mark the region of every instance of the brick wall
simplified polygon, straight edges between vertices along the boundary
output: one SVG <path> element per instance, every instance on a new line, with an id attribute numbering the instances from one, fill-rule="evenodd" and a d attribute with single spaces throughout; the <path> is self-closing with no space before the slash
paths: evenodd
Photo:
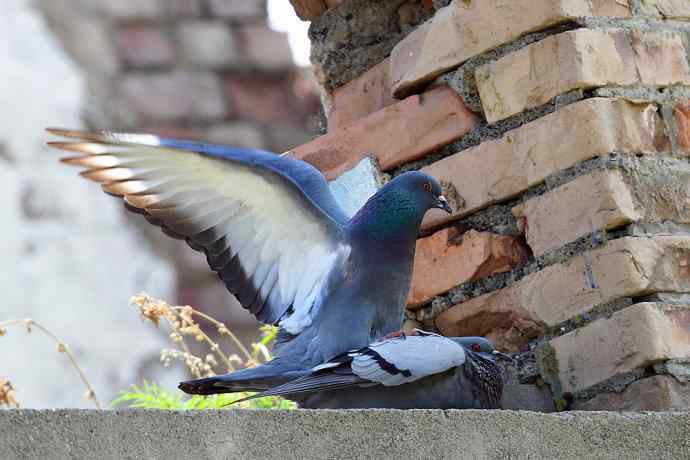
<path id="1" fill-rule="evenodd" d="M 39 4 L 48 24 L 67 53 L 76 61 L 86 80 L 88 88 L 84 111 L 84 123 L 91 128 L 149 132 L 174 137 L 198 139 L 281 152 L 307 141 L 319 130 L 320 103 L 317 88 L 309 71 L 295 67 L 286 34 L 272 30 L 267 23 L 266 0 L 40 0 Z M 159 230 L 151 227 L 136 216 L 130 217 L 133 223 L 139 226 L 162 256 L 172 260 L 177 269 L 179 290 L 176 302 L 198 305 L 218 318 L 228 320 L 235 329 L 245 325 L 255 331 L 253 319 L 241 309 L 209 270 L 204 257 L 183 243 L 162 237 Z"/>
<path id="2" fill-rule="evenodd" d="M 335 178 L 370 154 L 390 178 L 408 169 L 423 169 L 441 180 L 457 211 L 453 216 L 429 215 L 418 247 L 406 326 L 436 330 L 449 335 L 487 335 L 502 348 L 516 352 L 523 366 L 508 373 L 512 382 L 549 389 L 557 408 L 649 410 L 689 409 L 690 396 L 690 61 L 690 2 L 662 0 L 532 0 L 528 2 L 488 0 L 427 1 L 423 0 L 342 1 L 292 0 L 298 15 L 310 20 L 315 72 L 325 91 L 328 133 L 291 151 Z"/>

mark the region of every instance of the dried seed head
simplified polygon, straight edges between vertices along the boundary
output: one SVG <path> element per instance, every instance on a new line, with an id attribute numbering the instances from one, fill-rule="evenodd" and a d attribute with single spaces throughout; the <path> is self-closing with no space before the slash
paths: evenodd
<path id="1" fill-rule="evenodd" d="M 90 389 L 86 391 L 84 395 L 84 399 L 89 400 L 94 400 L 95 398 L 95 394 L 93 390 Z"/>
<path id="2" fill-rule="evenodd" d="M 130 304 L 139 308 L 141 319 L 151 321 L 154 325 L 159 326 L 161 318 L 174 318 L 174 315 L 171 311 L 169 306 L 166 302 L 153 298 L 146 294 L 143 293 L 132 296 L 130 299 Z"/>
<path id="3" fill-rule="evenodd" d="M 0 377 L 0 406 L 14 407 L 17 408 L 20 407 L 15 398 L 14 389 L 12 385 L 8 379 Z"/>
<path id="4" fill-rule="evenodd" d="M 214 355 L 209 353 L 209 354 L 206 355 L 205 359 L 206 363 L 210 365 L 211 366 L 216 366 L 218 363 Z"/>

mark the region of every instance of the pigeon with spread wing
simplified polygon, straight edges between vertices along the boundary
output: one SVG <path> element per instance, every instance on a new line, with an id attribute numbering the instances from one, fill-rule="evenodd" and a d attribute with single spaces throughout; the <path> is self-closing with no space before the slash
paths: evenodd
<path id="1" fill-rule="evenodd" d="M 101 184 L 103 191 L 122 198 L 127 208 L 139 213 L 170 236 L 183 239 L 193 248 L 205 254 L 209 265 L 241 303 L 261 322 L 279 325 L 278 340 L 274 349 L 274 360 L 260 367 L 186 384 L 185 391 L 200 393 L 213 389 L 264 390 L 350 349 L 361 347 L 401 327 L 404 303 L 409 289 L 416 239 L 424 214 L 433 207 L 452 212 L 437 180 L 421 172 L 405 172 L 386 184 L 351 218 L 340 208 L 319 170 L 302 161 L 264 151 L 147 135 L 50 129 L 51 133 L 69 139 L 49 145 L 75 154 L 62 161 L 84 168 L 80 175 Z"/>

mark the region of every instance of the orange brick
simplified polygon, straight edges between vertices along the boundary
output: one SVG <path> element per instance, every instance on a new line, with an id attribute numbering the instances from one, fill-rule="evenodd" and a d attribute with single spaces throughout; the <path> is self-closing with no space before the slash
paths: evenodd
<path id="1" fill-rule="evenodd" d="M 686 153 L 690 154 L 690 101 L 684 101 L 677 103 L 674 109 L 674 114 L 676 122 L 677 136 L 679 147 Z"/>
<path id="2" fill-rule="evenodd" d="M 652 292 L 690 292 L 690 237 L 672 236 L 664 236 L 652 238 L 627 237 L 612 241 L 603 247 L 577 256 L 567 262 L 548 266 L 503 289 L 480 296 L 454 306 L 439 315 L 435 324 L 444 335 L 491 335 L 501 344 L 503 340 L 511 349 L 516 349 L 538 335 L 546 327 L 552 327 L 576 316 L 586 313 L 596 306 L 624 297 L 633 297 Z"/>
<path id="3" fill-rule="evenodd" d="M 492 123 L 546 103 L 556 96 L 571 90 L 609 85 L 628 85 L 639 84 L 658 85 L 685 84 L 690 83 L 690 69 L 681 35 L 676 32 L 603 31 L 579 29 L 549 37 L 477 69 L 476 74 L 477 84 L 486 118 Z"/>
<path id="4" fill-rule="evenodd" d="M 368 155 L 373 155 L 378 161 L 381 168 L 386 170 L 406 162 L 422 157 L 427 153 L 460 137 L 473 129 L 477 122 L 476 116 L 466 108 L 461 98 L 451 89 L 445 86 L 436 88 L 422 94 L 409 97 L 402 101 L 371 114 L 338 130 L 320 137 L 291 151 L 287 154 L 304 160 L 321 170 L 329 180 L 334 178 L 356 165 L 360 160 Z"/>
<path id="5" fill-rule="evenodd" d="M 581 328 L 551 340 L 548 346 L 550 351 L 543 355 L 541 366 L 546 379 L 559 381 L 563 393 L 576 393 L 621 374 L 625 374 L 646 366 L 670 359 L 690 358 L 690 306 L 670 306 L 658 303 L 640 303 L 615 313 L 611 317 L 597 320 Z"/>
<path id="6" fill-rule="evenodd" d="M 328 115 L 328 128 L 329 132 L 342 128 L 346 125 L 396 102 L 391 93 L 389 62 L 387 58 L 354 80 L 334 90 L 331 100 L 331 105 Z"/>
<path id="7" fill-rule="evenodd" d="M 434 17 L 422 25 L 395 46 L 391 54 L 391 64 L 395 95 L 399 96 L 408 94 L 417 87 L 426 83 L 448 70 L 458 66 L 468 59 L 498 46 L 516 39 L 527 33 L 545 28 L 580 17 L 601 15 L 625 17 L 630 15 L 629 7 L 617 0 L 600 0 L 593 2 L 586 0 L 531 0 L 527 2 L 506 2 L 502 0 L 457 0 L 437 11 Z"/>
<path id="8" fill-rule="evenodd" d="M 299 18 L 305 21 L 310 21 L 317 18 L 326 11 L 328 7 L 325 0 L 289 0 Z"/>
<path id="9" fill-rule="evenodd" d="M 656 375 L 633 382 L 620 393 L 612 392 L 602 393 L 587 401 L 573 403 L 573 410 L 608 411 L 690 411 L 690 385 L 684 385 L 670 375 Z"/>
<path id="10" fill-rule="evenodd" d="M 507 271 L 526 262 L 528 258 L 528 252 L 520 238 L 470 230 L 462 235 L 462 240 L 457 244 L 453 240 L 458 237 L 456 229 L 444 229 L 429 237 L 418 240 L 416 251 L 411 289 L 407 301 L 408 309 L 422 304 L 458 285 L 468 281 L 479 279 L 495 273 Z"/>
<path id="11" fill-rule="evenodd" d="M 654 104 L 635 104 L 622 100 L 599 98 L 593 98 L 569 105 L 556 112 L 508 132 L 498 140 L 488 141 L 425 167 L 424 171 L 453 186 L 466 204 L 452 216 L 428 215 L 424 227 L 432 227 L 466 215 L 494 203 L 510 198 L 543 181 L 547 176 L 585 160 L 613 152 L 652 153 L 667 147 L 662 121 Z"/>

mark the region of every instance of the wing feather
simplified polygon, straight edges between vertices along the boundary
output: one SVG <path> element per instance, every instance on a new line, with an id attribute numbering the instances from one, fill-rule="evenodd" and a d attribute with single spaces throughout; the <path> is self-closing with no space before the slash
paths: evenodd
<path id="1" fill-rule="evenodd" d="M 83 177 L 99 183 L 107 193 L 122 197 L 129 209 L 144 214 L 148 221 L 160 226 L 168 235 L 186 240 L 193 248 L 204 252 L 210 265 L 244 306 L 264 322 L 281 324 L 290 334 L 298 334 L 311 320 L 311 309 L 332 268 L 349 250 L 343 239 L 343 227 L 348 218 L 336 203 L 323 177 L 312 167 L 302 162 L 260 151 L 236 149 L 225 146 L 160 138 L 156 136 L 104 132 L 90 133 L 62 130 L 48 130 L 53 133 L 74 140 L 49 143 L 55 147 L 80 155 L 63 159 L 65 163 L 85 168 L 81 173 Z"/>
<path id="2" fill-rule="evenodd" d="M 465 352 L 461 345 L 444 337 L 434 335 L 432 336 L 410 336 L 403 338 L 396 338 L 374 343 L 363 349 L 351 354 L 352 358 L 351 368 L 354 374 L 386 386 L 393 386 L 411 382 L 461 365 L 465 360 Z"/>

